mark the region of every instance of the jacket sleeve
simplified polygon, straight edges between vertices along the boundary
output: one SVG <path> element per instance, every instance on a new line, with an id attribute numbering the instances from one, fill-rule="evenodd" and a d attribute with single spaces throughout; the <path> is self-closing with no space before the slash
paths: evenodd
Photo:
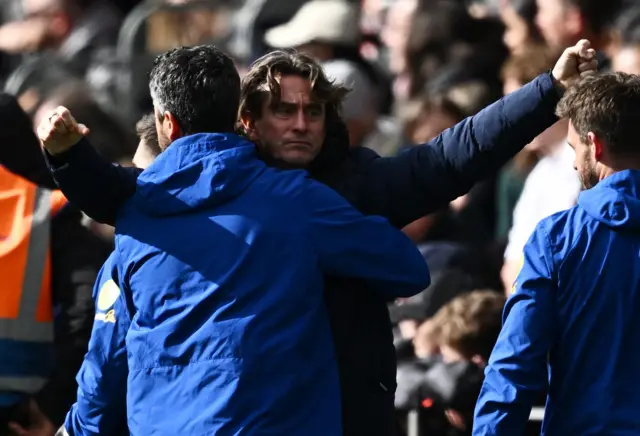
<path id="1" fill-rule="evenodd" d="M 423 257 L 413 242 L 403 233 L 391 226 L 385 218 L 373 216 L 365 217 L 331 189 L 315 181 L 309 181 L 306 197 L 311 207 L 311 228 L 312 238 L 318 254 L 320 266 L 325 274 L 365 279 L 375 288 L 389 297 L 406 297 L 414 295 L 425 289 L 430 283 L 429 270 Z"/>
<path id="2" fill-rule="evenodd" d="M 103 159 L 85 138 L 66 152 L 59 155 L 53 156 L 45 151 L 45 157 L 55 181 L 70 202 L 80 209 L 91 218 L 100 223 L 114 225 L 116 216 L 119 209 L 135 192 L 136 186 L 136 179 L 143 170 L 136 168 L 127 168 L 111 164 Z"/>
<path id="3" fill-rule="evenodd" d="M 467 118 L 428 143 L 412 147 L 396 157 L 372 159 L 367 171 L 364 196 L 367 204 L 378 204 L 371 212 L 388 217 L 394 226 L 403 227 L 419 218 L 439 209 L 470 190 L 474 184 L 493 174 L 537 136 L 556 122 L 555 109 L 561 94 L 554 85 L 551 75 L 547 73 L 540 76 L 520 89 L 504 97 L 472 117 Z"/>
<path id="4" fill-rule="evenodd" d="M 128 371 L 125 338 L 131 322 L 126 303 L 118 277 L 115 254 L 112 254 L 100 273 L 96 284 L 94 297 L 96 302 L 95 318 L 88 351 L 77 377 L 78 387 L 77 400 L 67 415 L 64 426 L 67 435 L 119 435 L 127 433 L 126 412 L 126 390 Z"/>
<path id="5" fill-rule="evenodd" d="M 555 304 L 557 292 L 557 282 L 549 239 L 543 226 L 544 220 L 536 229 L 524 249 L 522 269 L 512 289 L 512 293 L 505 306 L 503 317 L 503 327 L 486 368 L 484 381 L 475 410 L 473 436 L 504 435 L 512 435 L 523 434 L 535 397 L 548 385 L 548 354 L 553 345 L 555 329 Z"/>

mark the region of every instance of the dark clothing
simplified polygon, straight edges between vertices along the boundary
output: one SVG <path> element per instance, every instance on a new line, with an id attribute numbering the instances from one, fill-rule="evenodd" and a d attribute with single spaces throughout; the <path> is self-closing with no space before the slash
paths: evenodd
<path id="1" fill-rule="evenodd" d="M 314 178 L 332 187 L 363 213 L 386 216 L 394 226 L 399 228 L 441 208 L 470 189 L 477 182 L 493 174 L 536 136 L 557 121 L 554 112 L 559 96 L 550 74 L 543 74 L 531 83 L 450 129 L 429 143 L 412 148 L 396 157 L 382 158 L 371 150 L 362 147 L 349 149 L 348 142 L 327 141 L 323 147 L 323 165 L 313 165 L 310 171 Z M 394 394 L 396 383 L 396 364 L 392 331 L 385 299 L 372 293 L 361 281 L 327 276 L 325 286 L 325 300 L 330 318 L 340 373 L 344 436 L 385 436 L 395 434 Z M 86 141 L 82 141 L 69 151 L 54 158 L 49 155 L 49 163 L 56 180 L 69 200 L 98 222 L 113 223 L 118 210 L 136 190 L 136 179 L 142 170 L 109 165 L 103 161 Z"/>
<path id="2" fill-rule="evenodd" d="M 29 398 L 25 398 L 25 399 L 16 404 L 5 407 L 0 407 L 0 436 L 9 436 L 13 433 L 9 429 L 8 424 L 11 422 L 15 422 L 24 427 L 28 427 L 29 423 L 29 409 L 28 411 Z"/>
<path id="3" fill-rule="evenodd" d="M 53 218 L 51 230 L 52 290 L 55 318 L 55 365 L 51 380 L 35 398 L 43 412 L 56 426 L 61 425 L 67 412 L 75 401 L 78 387 L 75 377 L 82 364 L 88 345 L 94 318 L 93 286 L 102 265 L 109 255 L 111 250 L 110 244 L 99 237 L 81 223 L 82 213 L 72 205 L 67 205 Z"/>

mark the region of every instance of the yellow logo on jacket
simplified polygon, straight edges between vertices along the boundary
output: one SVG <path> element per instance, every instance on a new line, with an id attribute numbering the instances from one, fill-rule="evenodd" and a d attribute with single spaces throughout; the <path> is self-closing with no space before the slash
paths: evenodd
<path id="1" fill-rule="evenodd" d="M 518 283 L 517 278 L 520 274 L 523 268 L 524 264 L 524 252 L 520 257 L 519 261 L 516 275 L 516 279 L 513 284 L 511 290 L 511 294 L 515 293 L 516 292 Z"/>
<path id="2" fill-rule="evenodd" d="M 120 295 L 120 290 L 114 281 L 110 279 L 104 283 L 100 289 L 98 297 L 97 305 L 97 309 L 104 312 L 109 310 L 115 303 Z"/>

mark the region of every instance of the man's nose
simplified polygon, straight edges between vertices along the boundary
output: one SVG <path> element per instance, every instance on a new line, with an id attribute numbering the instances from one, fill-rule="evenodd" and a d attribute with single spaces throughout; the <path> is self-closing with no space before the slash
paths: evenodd
<path id="1" fill-rule="evenodd" d="M 295 123 L 294 128 L 295 130 L 304 132 L 306 131 L 308 127 L 308 123 L 306 115 L 303 110 L 301 110 L 297 112 L 295 119 Z"/>

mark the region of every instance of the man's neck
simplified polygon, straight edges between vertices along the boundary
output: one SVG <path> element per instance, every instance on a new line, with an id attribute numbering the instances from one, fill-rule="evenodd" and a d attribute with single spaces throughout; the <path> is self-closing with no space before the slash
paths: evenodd
<path id="1" fill-rule="evenodd" d="M 615 161 L 608 165 L 602 163 L 599 175 L 600 180 L 621 171 L 630 170 L 640 171 L 640 158 L 630 158 L 621 158 Z"/>

